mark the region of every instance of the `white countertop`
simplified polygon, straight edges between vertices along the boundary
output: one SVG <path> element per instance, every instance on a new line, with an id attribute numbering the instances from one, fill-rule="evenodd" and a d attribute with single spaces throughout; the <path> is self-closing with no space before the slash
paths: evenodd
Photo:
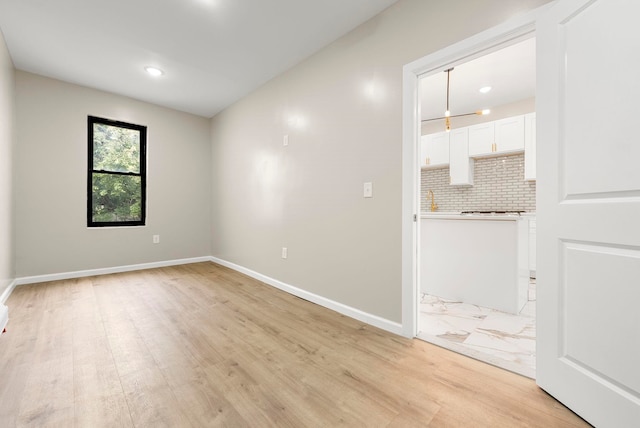
<path id="1" fill-rule="evenodd" d="M 423 219 L 436 219 L 459 220 L 467 220 L 512 221 L 516 221 L 521 219 L 530 217 L 528 213 L 523 213 L 522 215 L 512 214 L 461 214 L 458 212 L 432 212 L 430 213 L 422 213 L 420 217 Z"/>

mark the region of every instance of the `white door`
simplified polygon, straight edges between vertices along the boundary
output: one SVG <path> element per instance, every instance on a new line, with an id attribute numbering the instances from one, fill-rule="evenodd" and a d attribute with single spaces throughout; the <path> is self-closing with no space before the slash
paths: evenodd
<path id="1" fill-rule="evenodd" d="M 640 111 L 640 2 L 636 0 L 560 0 L 538 21 L 537 32 L 538 205 L 537 209 L 538 343 L 537 382 L 545 390 L 597 427 L 640 427 L 640 251 L 640 136 L 637 125 Z"/>

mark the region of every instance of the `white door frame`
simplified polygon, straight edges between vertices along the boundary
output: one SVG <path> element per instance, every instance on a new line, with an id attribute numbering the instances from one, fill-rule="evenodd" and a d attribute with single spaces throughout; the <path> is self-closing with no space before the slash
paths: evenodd
<path id="1" fill-rule="evenodd" d="M 522 15 L 511 19 L 504 23 L 403 66 L 403 136 L 402 159 L 403 170 L 402 211 L 402 335 L 411 338 L 416 337 L 418 330 L 418 294 L 419 280 L 418 273 L 419 247 L 418 243 L 419 229 L 420 171 L 417 160 L 419 147 L 420 129 L 419 77 L 440 72 L 533 36 L 537 19 L 552 4 L 548 4 Z"/>

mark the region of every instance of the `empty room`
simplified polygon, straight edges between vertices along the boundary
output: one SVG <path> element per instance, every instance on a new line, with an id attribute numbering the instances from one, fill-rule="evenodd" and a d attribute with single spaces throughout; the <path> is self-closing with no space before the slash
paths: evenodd
<path id="1" fill-rule="evenodd" d="M 626 0 L 279 0 L 85 1 L 0 0 L 0 427 L 331 427 L 635 427 L 640 419 L 640 329 L 635 302 L 640 300 L 640 168 L 640 144 L 627 134 L 633 122 L 631 102 L 640 98 L 637 21 L 640 5 Z"/>

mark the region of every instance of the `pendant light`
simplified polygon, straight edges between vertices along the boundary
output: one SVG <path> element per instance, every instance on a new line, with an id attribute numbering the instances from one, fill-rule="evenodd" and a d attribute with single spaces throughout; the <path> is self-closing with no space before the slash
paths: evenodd
<path id="1" fill-rule="evenodd" d="M 446 108 L 444 116 L 435 118 L 427 119 L 422 120 L 421 122 L 426 122 L 445 119 L 445 129 L 448 133 L 451 129 L 451 118 L 475 115 L 485 115 L 490 113 L 490 110 L 487 109 L 483 110 L 479 110 L 475 112 L 455 115 L 452 116 L 450 113 L 449 101 L 450 97 L 450 74 L 454 69 L 453 67 L 443 71 L 447 74 L 446 99 Z"/>

